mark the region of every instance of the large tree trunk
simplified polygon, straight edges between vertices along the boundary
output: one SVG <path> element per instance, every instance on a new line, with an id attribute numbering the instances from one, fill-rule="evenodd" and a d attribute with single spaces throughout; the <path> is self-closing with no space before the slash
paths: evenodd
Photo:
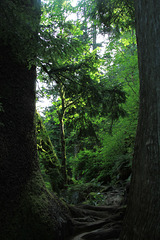
<path id="1" fill-rule="evenodd" d="M 123 229 L 120 240 L 160 240 L 160 158 L 160 25 L 160 0 L 135 0 L 136 11 L 136 23 L 137 39 L 139 63 L 140 83 L 140 102 L 139 119 L 137 132 L 133 165 L 133 175 L 132 179 L 127 213 Z"/>
<path id="2" fill-rule="evenodd" d="M 46 190 L 40 173 L 37 158 L 35 131 L 35 89 L 36 71 L 34 66 L 29 69 L 26 61 L 22 63 L 20 57 L 22 52 L 18 52 L 15 57 L 15 52 L 12 43 L 10 46 L 8 39 L 0 40 L 0 101 L 4 110 L 0 112 L 0 239 L 5 240 L 53 240 L 64 239 L 64 235 L 66 223 L 66 217 L 62 211 L 62 207 L 59 201 Z M 17 6 L 18 8 L 23 1 L 18 1 Z M 28 0 L 25 4 L 33 2 Z M 20 38 L 23 38 L 23 34 Z"/>

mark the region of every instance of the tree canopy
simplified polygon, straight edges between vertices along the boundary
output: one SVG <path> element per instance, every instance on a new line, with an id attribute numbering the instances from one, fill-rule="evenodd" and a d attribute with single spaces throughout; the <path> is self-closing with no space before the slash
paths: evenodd
<path id="1" fill-rule="evenodd" d="M 38 60 L 39 72 L 38 77 L 39 81 L 46 84 L 39 90 L 39 96 L 45 96 L 51 100 L 52 106 L 45 109 L 43 118 L 58 156 L 60 162 L 65 168 L 64 178 L 67 178 L 67 172 L 73 172 L 70 176 L 74 182 L 78 177 L 92 180 L 93 176 L 89 176 L 88 168 L 92 163 L 81 164 L 85 159 L 85 152 L 94 156 L 95 166 L 99 165 L 94 177 L 98 180 L 106 182 L 106 178 L 115 181 L 119 174 L 118 169 L 123 162 L 130 168 L 134 142 L 135 132 L 137 122 L 138 102 L 139 93 L 137 57 L 135 31 L 133 25 L 133 14 L 134 10 L 132 2 L 128 3 L 124 2 L 116 7 L 115 3 L 110 1 L 105 4 L 106 8 L 102 8 L 104 2 L 99 1 L 92 5 L 90 1 L 79 1 L 76 7 L 72 7 L 71 3 L 62 1 L 58 2 L 54 1 L 54 3 L 44 4 L 42 13 L 40 38 L 41 50 Z M 114 12 L 121 11 L 126 17 L 121 16 L 115 23 L 112 16 L 108 17 L 112 21 L 106 20 L 113 31 L 118 28 L 119 35 L 110 35 L 109 28 L 105 34 L 106 42 L 97 45 L 97 39 L 101 38 L 102 27 L 101 10 L 107 11 L 107 5 L 109 9 L 115 9 Z M 125 142 L 123 150 L 119 152 L 119 157 L 114 151 L 112 158 L 109 152 L 112 151 L 113 145 L 118 148 L 121 141 Z M 77 16 L 72 19 L 69 14 L 76 14 Z M 108 141 L 113 143 L 109 146 Z M 131 127 L 127 131 L 124 129 Z M 101 157 L 101 161 L 97 160 Z"/>

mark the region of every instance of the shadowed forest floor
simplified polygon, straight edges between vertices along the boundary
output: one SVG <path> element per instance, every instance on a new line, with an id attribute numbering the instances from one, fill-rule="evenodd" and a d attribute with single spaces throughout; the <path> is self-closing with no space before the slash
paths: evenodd
<path id="1" fill-rule="evenodd" d="M 124 194 L 122 199 L 122 189 L 112 189 L 107 192 L 108 196 L 110 196 L 108 200 L 108 204 L 104 206 L 96 206 L 81 204 L 73 206 L 70 206 L 70 211 L 72 216 L 73 230 L 73 235 L 66 240 L 107 240 L 105 239 L 112 240 L 118 240 L 122 226 L 122 224 L 126 207 L 125 202 L 126 204 L 126 197 Z"/>

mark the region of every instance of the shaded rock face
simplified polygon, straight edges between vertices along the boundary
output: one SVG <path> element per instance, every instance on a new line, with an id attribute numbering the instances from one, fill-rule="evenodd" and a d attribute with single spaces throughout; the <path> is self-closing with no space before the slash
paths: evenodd
<path id="1" fill-rule="evenodd" d="M 103 191 L 104 197 L 104 204 L 108 206 L 112 205 L 119 206 L 124 204 L 125 194 L 125 189 L 123 187 L 117 188 L 110 187 L 110 188 Z"/>
<path id="2" fill-rule="evenodd" d="M 119 205 L 124 204 L 124 202 L 126 191 L 126 183 L 130 180 L 124 181 L 126 182 L 122 181 L 119 180 L 118 184 L 117 182 L 117 187 L 114 187 L 109 185 L 107 186 L 90 183 L 79 185 L 71 186 L 63 191 L 62 191 L 60 196 L 69 204 L 73 204 L 75 205 L 83 203 L 84 204 L 88 204 L 97 206 L 98 205 L 108 205 L 106 206 L 113 205 Z"/>

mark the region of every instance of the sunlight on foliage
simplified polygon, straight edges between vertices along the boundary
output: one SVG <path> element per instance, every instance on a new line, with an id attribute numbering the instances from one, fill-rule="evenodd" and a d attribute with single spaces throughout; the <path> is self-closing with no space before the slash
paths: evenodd
<path id="1" fill-rule="evenodd" d="M 40 71 L 38 78 L 46 86 L 41 88 L 40 95 L 45 96 L 51 100 L 52 105 L 44 110 L 44 123 L 61 164 L 65 164 L 67 177 L 67 181 L 71 183 L 84 183 L 92 181 L 108 184 L 120 182 L 129 178 L 131 174 L 131 169 L 135 135 L 138 116 L 139 94 L 139 84 L 137 52 L 135 32 L 134 28 L 128 25 L 129 13 L 124 11 L 123 18 L 119 17 L 111 26 L 113 34 L 107 34 L 107 39 L 103 46 L 103 54 L 98 44 L 93 47 L 93 39 L 95 36 L 94 28 L 98 34 L 102 29 L 98 25 L 98 21 L 92 18 L 96 10 L 96 3 L 92 5 L 90 0 L 79 2 L 77 6 L 73 7 L 69 1 L 56 1 L 48 3 L 43 5 L 43 11 L 41 19 L 41 30 L 40 37 L 41 51 L 38 61 Z M 120 14 L 122 10 L 120 5 L 113 8 L 113 16 Z M 66 16 L 77 12 L 77 19 L 71 19 Z M 91 199 L 96 200 L 100 195 L 92 194 Z M 41 150 L 41 158 L 48 152 Z M 117 31 L 116 26 L 123 26 L 118 29 L 118 34 L 113 33 Z"/>

